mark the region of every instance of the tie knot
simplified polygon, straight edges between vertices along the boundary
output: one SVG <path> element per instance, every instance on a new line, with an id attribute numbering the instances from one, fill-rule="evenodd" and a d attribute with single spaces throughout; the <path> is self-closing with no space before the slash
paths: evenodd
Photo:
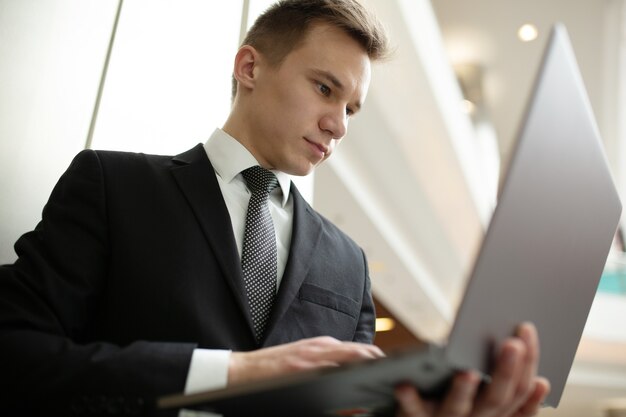
<path id="1" fill-rule="evenodd" d="M 253 193 L 264 192 L 268 194 L 275 188 L 278 186 L 278 181 L 274 173 L 260 166 L 253 166 L 241 172 L 248 186 Z"/>

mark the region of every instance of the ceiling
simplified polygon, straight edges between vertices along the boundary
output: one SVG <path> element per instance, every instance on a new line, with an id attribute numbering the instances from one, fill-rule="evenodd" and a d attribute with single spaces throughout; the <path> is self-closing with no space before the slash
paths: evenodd
<path id="1" fill-rule="evenodd" d="M 478 65 L 483 71 L 483 88 L 486 109 L 495 128 L 503 161 L 507 160 L 542 53 L 548 38 L 551 26 L 557 22 L 564 23 L 568 31 L 593 108 L 610 155 L 615 153 L 616 137 L 615 115 L 619 82 L 617 68 L 621 15 L 623 2 L 614 0 L 472 0 L 468 1 L 446 0 L 432 0 L 432 4 L 444 39 L 446 50 L 452 64 L 469 63 Z M 533 23 L 538 29 L 539 37 L 531 42 L 521 42 L 517 36 L 518 27 L 526 23 Z M 612 155 L 611 161 L 616 161 L 616 156 Z"/>

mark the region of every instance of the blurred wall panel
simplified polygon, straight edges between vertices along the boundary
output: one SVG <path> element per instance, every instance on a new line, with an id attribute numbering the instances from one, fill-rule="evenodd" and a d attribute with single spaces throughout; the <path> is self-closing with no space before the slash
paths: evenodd
<path id="1" fill-rule="evenodd" d="M 0 263 L 12 262 L 16 258 L 12 245 L 22 233 L 33 228 L 39 219 L 41 210 L 58 178 L 78 151 L 84 148 L 118 3 L 114 0 L 100 1 L 68 0 L 0 0 Z"/>

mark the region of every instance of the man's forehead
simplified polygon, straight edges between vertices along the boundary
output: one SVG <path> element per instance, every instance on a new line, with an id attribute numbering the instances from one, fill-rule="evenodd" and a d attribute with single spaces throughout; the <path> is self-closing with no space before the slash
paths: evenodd
<path id="1" fill-rule="evenodd" d="M 312 23 L 304 38 L 287 56 L 285 61 L 289 61 L 297 65 L 304 65 L 310 71 L 322 77 L 335 87 L 348 93 L 359 95 L 354 99 L 359 102 L 358 107 L 364 99 L 369 85 L 371 66 L 370 59 L 362 45 L 343 29 L 324 22 Z"/>

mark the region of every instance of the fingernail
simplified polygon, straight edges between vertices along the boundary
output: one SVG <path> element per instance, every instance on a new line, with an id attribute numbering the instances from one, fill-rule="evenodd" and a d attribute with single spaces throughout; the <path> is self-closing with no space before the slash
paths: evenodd
<path id="1" fill-rule="evenodd" d="M 412 395 L 412 391 L 411 393 L 412 388 L 410 386 L 406 385 L 402 385 L 397 387 L 396 388 L 396 395 L 398 400 L 400 401 L 404 401 L 409 400 Z"/>
<path id="2" fill-rule="evenodd" d="M 533 336 L 533 335 L 536 331 L 534 325 L 529 322 L 525 322 L 520 325 L 518 332 L 518 336 L 524 340 L 525 342 L 529 342 Z"/>
<path id="3" fill-rule="evenodd" d="M 469 370 L 471 371 L 466 371 L 463 379 L 464 383 L 464 386 L 468 391 L 476 389 L 476 388 L 480 382 L 481 378 L 481 376 L 475 371 Z"/>
<path id="4" fill-rule="evenodd" d="M 503 357 L 503 361 L 508 365 L 512 365 L 517 361 L 519 357 L 519 353 L 517 349 L 516 349 L 512 346 L 507 346 L 504 348 Z"/>

